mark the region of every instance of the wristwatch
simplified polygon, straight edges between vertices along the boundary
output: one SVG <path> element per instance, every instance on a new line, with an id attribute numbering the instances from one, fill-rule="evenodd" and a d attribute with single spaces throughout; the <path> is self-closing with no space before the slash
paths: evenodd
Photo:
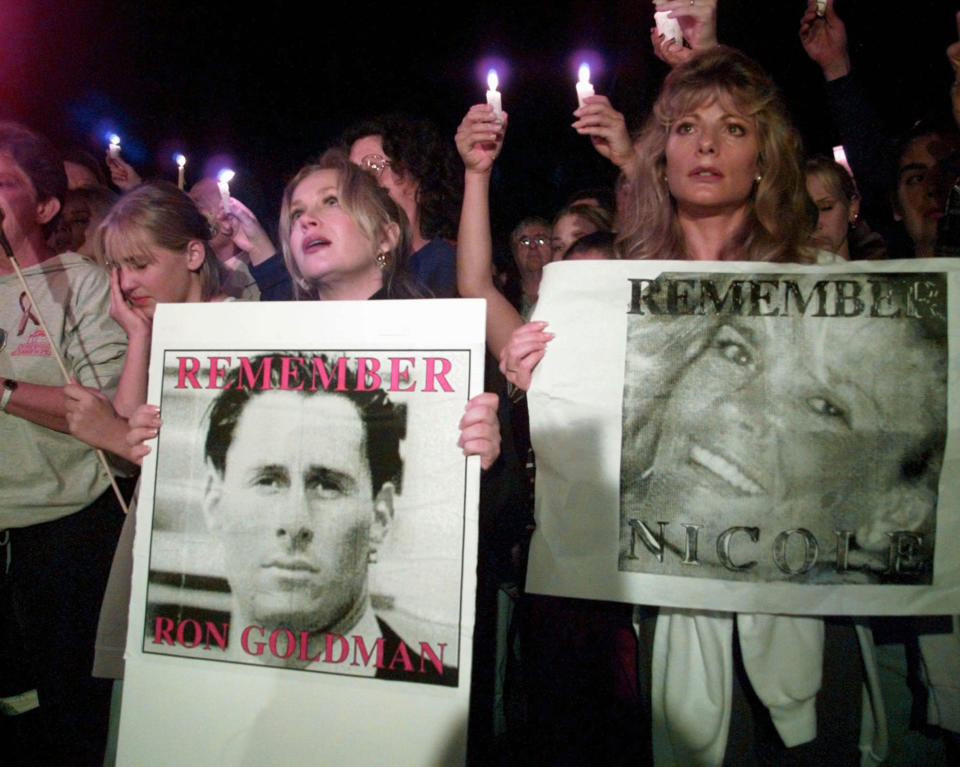
<path id="1" fill-rule="evenodd" d="M 0 411 L 6 411 L 7 405 L 14 392 L 18 388 L 18 383 L 16 380 L 5 378 L 0 386 L 2 386 L 2 393 L 0 393 Z"/>

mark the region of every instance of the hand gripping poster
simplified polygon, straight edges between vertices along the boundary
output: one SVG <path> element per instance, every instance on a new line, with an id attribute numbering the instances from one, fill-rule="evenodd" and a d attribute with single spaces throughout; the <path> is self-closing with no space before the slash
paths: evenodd
<path id="1" fill-rule="evenodd" d="M 668 262 L 614 262 L 552 265 L 546 273 L 534 319 L 547 321 L 554 336 L 536 370 L 528 397 L 537 467 L 536 530 L 532 541 L 528 588 L 541 593 L 700 609 L 805 614 L 887 614 L 952 613 L 960 610 L 960 530 L 955 413 L 957 378 L 958 261 L 853 262 L 826 266 Z"/>
<path id="2" fill-rule="evenodd" d="M 468 399 L 482 390 L 484 305 L 469 301 L 161 305 L 154 322 L 149 401 L 160 406 L 162 425 L 144 467 L 139 500 L 119 756 L 121 764 L 382 764 L 387 753 L 391 762 L 416 765 L 457 764 L 464 758 L 473 622 L 479 463 L 461 454 L 458 425 Z"/>

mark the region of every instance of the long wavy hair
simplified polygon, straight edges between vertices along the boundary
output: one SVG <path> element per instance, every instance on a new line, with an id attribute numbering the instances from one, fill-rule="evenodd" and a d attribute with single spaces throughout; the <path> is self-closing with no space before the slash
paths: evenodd
<path id="1" fill-rule="evenodd" d="M 390 298 L 429 297 L 429 292 L 405 273 L 403 266 L 409 254 L 412 240 L 409 221 L 403 211 L 378 184 L 374 177 L 349 161 L 348 155 L 340 149 L 329 149 L 315 162 L 304 166 L 287 184 L 283 192 L 278 229 L 284 262 L 294 281 L 294 297 L 299 300 L 313 300 L 319 298 L 317 286 L 304 278 L 294 258 L 289 244 L 292 226 L 290 210 L 293 195 L 298 185 L 311 174 L 324 170 L 334 170 L 337 174 L 338 195 L 340 204 L 371 244 L 370 259 L 376 258 L 377 248 L 386 235 L 385 228 L 393 222 L 400 227 L 396 245 L 385 254 L 385 262 L 381 270 L 384 288 Z"/>
<path id="2" fill-rule="evenodd" d="M 802 155 L 801 139 L 791 123 L 776 85 L 761 67 L 743 53 L 726 46 L 716 46 L 677 67 L 667 76 L 660 94 L 635 144 L 641 163 L 633 182 L 628 209 L 623 212 L 618 247 L 623 258 L 643 259 L 688 258 L 675 204 L 666 181 L 666 147 L 668 135 L 675 121 L 694 110 L 717 100 L 754 121 L 758 134 L 760 178 L 747 201 L 747 213 L 743 226 L 721 248 L 719 260 L 776 261 L 812 260 L 812 255 L 804 246 L 813 227 L 800 162 Z"/>
<path id="3" fill-rule="evenodd" d="M 107 266 L 124 263 L 136 266 L 145 266 L 156 260 L 151 251 L 154 245 L 174 251 L 185 251 L 190 242 L 195 240 L 203 242 L 205 260 L 196 272 L 200 278 L 202 299 L 210 300 L 220 292 L 222 280 L 222 267 L 210 244 L 211 232 L 209 223 L 189 196 L 171 183 L 164 181 L 151 181 L 140 185 L 122 196 L 113 206 L 100 225 L 95 235 L 95 252 L 98 260 Z"/>

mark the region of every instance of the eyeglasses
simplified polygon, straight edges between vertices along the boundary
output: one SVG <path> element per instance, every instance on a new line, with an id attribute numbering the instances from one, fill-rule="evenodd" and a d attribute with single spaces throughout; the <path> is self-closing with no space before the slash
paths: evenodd
<path id="1" fill-rule="evenodd" d="M 373 173 L 378 180 L 382 174 L 391 164 L 390 160 L 379 154 L 370 154 L 365 156 L 359 161 L 359 166 L 363 169 Z"/>
<path id="2" fill-rule="evenodd" d="M 534 237 L 522 236 L 518 241 L 519 244 L 525 247 L 544 247 L 547 243 L 547 239 L 544 235 L 539 235 Z"/>

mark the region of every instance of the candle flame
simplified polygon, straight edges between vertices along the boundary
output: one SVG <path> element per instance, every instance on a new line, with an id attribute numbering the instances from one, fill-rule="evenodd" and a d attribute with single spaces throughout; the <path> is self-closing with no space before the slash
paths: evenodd
<path id="1" fill-rule="evenodd" d="M 581 63 L 579 70 L 579 82 L 584 83 L 590 83 L 590 69 L 588 63 Z"/>
<path id="2" fill-rule="evenodd" d="M 496 91 L 498 87 L 499 83 L 498 76 L 495 70 L 491 69 L 488 74 L 487 79 L 488 86 L 491 91 Z"/>
<path id="3" fill-rule="evenodd" d="M 222 182 L 228 183 L 234 179 L 235 173 L 232 169 L 225 169 L 220 171 L 218 175 L 218 180 Z"/>
<path id="4" fill-rule="evenodd" d="M 186 157 L 182 154 L 177 154 L 175 158 L 178 167 L 183 168 L 186 163 Z"/>

